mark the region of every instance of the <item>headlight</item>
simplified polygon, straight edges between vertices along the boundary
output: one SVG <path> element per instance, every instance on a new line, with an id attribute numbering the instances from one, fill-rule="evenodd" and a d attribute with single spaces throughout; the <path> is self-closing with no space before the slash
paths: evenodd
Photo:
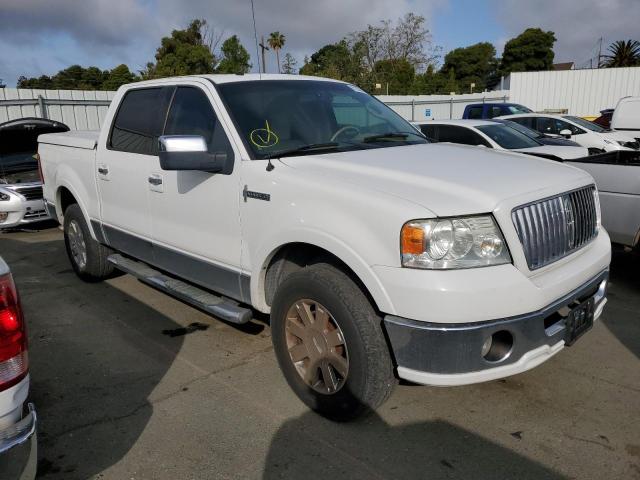
<path id="1" fill-rule="evenodd" d="M 6 201 L 10 200 L 10 196 L 7 194 L 1 191 L 0 192 L 0 201 Z"/>
<path id="2" fill-rule="evenodd" d="M 594 198 L 594 201 L 596 213 L 596 217 L 597 223 L 596 227 L 599 231 L 599 229 L 601 225 L 601 211 L 599 199 L 599 195 L 598 191 L 597 186 L 594 186 L 593 190 L 592 190 Z"/>
<path id="3" fill-rule="evenodd" d="M 450 269 L 469 268 L 504 264 L 512 262 L 505 241 L 496 223 L 491 215 L 480 216 L 421 220 L 410 221 L 403 226 L 401 233 L 401 258 L 403 267 L 430 269 Z"/>

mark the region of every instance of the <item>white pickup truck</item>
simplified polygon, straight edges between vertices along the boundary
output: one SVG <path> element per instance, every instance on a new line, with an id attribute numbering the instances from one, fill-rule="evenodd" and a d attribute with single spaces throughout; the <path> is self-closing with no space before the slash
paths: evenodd
<path id="1" fill-rule="evenodd" d="M 119 88 L 100 131 L 41 135 L 39 150 L 49 211 L 62 222 L 69 259 L 80 277 L 91 282 L 108 277 L 114 268 L 133 274 L 141 280 L 231 323 L 250 321 L 253 309 L 270 314 L 274 350 L 290 388 L 311 408 L 334 420 L 353 418 L 384 403 L 398 378 L 427 385 L 460 385 L 491 380 L 526 371 L 547 360 L 588 330 L 604 309 L 611 241 L 600 223 L 598 199 L 592 177 L 584 171 L 545 160 L 463 146 L 431 144 L 407 122 L 376 99 L 347 83 L 311 77 L 276 75 L 205 75 L 140 82 Z"/>

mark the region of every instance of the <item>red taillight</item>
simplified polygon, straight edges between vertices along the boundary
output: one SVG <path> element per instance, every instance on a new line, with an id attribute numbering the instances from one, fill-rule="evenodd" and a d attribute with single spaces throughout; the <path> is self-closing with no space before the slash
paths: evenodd
<path id="1" fill-rule="evenodd" d="M 0 392 L 7 389 L 21 381 L 28 374 L 27 336 L 25 324 L 19 299 L 11 274 L 0 276 Z"/>
<path id="2" fill-rule="evenodd" d="M 41 183 L 44 185 L 44 177 L 42 169 L 41 160 L 39 153 L 37 153 L 33 156 L 37 161 L 38 167 L 38 171 Z"/>

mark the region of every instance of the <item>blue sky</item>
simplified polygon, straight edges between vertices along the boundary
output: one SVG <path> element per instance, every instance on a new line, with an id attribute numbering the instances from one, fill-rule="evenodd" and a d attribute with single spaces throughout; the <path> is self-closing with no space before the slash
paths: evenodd
<path id="1" fill-rule="evenodd" d="M 580 65 L 588 64 L 589 58 L 595 54 L 597 39 L 602 36 L 606 45 L 615 40 L 634 38 L 640 40 L 637 21 L 640 16 L 640 0 L 467 0 L 255 0 L 259 35 L 278 30 L 288 36 L 284 51 L 292 53 L 301 65 L 303 58 L 327 43 L 333 43 L 349 33 L 385 19 L 396 19 L 409 11 L 425 16 L 435 44 L 443 47 L 443 54 L 452 49 L 482 41 L 493 42 L 499 56 L 505 42 L 529 27 L 538 27 L 556 32 L 556 61 L 574 61 Z M 254 58 L 255 52 L 249 0 L 0 0 L 0 77 L 10 86 L 14 86 L 19 75 L 33 76 L 50 75 L 73 64 L 95 65 L 105 69 L 124 63 L 137 71 L 152 59 L 161 38 L 176 28 L 184 28 L 192 18 L 204 18 L 226 37 L 236 33 Z M 275 60 L 269 56 L 268 68 L 275 71 Z"/>

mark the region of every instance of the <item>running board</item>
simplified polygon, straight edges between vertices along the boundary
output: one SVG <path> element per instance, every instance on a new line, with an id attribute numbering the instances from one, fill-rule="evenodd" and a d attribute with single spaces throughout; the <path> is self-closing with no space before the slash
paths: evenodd
<path id="1" fill-rule="evenodd" d="M 249 322 L 253 316 L 251 310 L 240 306 L 234 301 L 225 297 L 219 296 L 165 274 L 143 263 L 125 257 L 119 254 L 112 254 L 106 259 L 118 269 L 135 277 L 141 281 L 217 317 L 230 323 L 241 324 Z"/>

